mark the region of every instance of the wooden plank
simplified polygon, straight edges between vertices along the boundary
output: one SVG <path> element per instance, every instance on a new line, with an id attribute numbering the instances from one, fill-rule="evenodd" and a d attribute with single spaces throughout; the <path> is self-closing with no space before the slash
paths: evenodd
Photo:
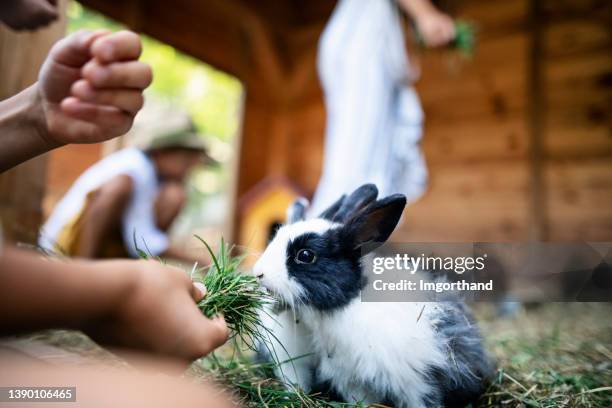
<path id="1" fill-rule="evenodd" d="M 507 163 L 481 163 L 470 165 L 446 165 L 439 164 L 430 168 L 430 183 L 424 198 L 409 206 L 405 214 L 405 221 L 397 235 L 400 240 L 422 241 L 519 240 L 527 238 L 529 199 L 528 191 L 529 177 L 526 164 L 519 162 Z"/>
<path id="2" fill-rule="evenodd" d="M 421 81 L 444 79 L 453 80 L 459 77 L 466 79 L 477 77 L 486 72 L 496 73 L 502 71 L 502 78 L 510 74 L 522 74 L 521 69 L 527 62 L 526 50 L 528 45 L 528 36 L 523 32 L 515 32 L 511 34 L 493 38 L 479 38 L 473 59 L 455 59 L 453 53 L 445 50 L 428 50 L 420 52 L 417 56 L 416 63 L 421 65 Z"/>
<path id="3" fill-rule="evenodd" d="M 545 118 L 544 94 L 545 90 L 543 82 L 544 74 L 543 63 L 543 49 L 542 10 L 539 0 L 529 0 L 529 20 L 530 42 L 528 50 L 529 58 L 527 81 L 527 112 L 528 118 L 527 122 L 530 148 L 528 157 L 529 173 L 530 206 L 529 213 L 529 238 L 533 241 L 540 241 L 547 238 L 546 200 L 546 186 L 543 175 L 543 137 Z"/>
<path id="4" fill-rule="evenodd" d="M 240 20 L 224 15 L 213 8 L 209 8 L 207 13 L 198 13 L 193 8 L 193 2 L 185 2 L 168 7 L 167 3 L 155 1 L 147 5 L 144 24 L 141 29 L 146 33 L 163 41 L 220 69 L 243 79 L 245 66 L 248 62 L 249 55 L 245 46 L 240 37 Z M 109 3 L 104 1 L 96 1 L 96 6 L 105 11 L 100 5 Z M 122 14 L 116 14 L 116 18 L 122 19 Z M 183 30 L 179 27 L 189 27 L 189 30 Z M 207 46 L 202 46 L 203 42 Z"/>
<path id="5" fill-rule="evenodd" d="M 610 80 L 612 76 L 612 54 L 608 53 L 598 52 L 574 58 L 568 58 L 561 61 L 550 61 L 546 70 L 545 84 L 547 97 L 547 105 L 553 115 L 563 116 L 569 110 L 586 110 L 586 117 L 592 117 L 593 121 L 605 122 L 610 113 L 610 99 L 612 95 L 612 84 Z M 570 112 L 570 117 L 576 114 Z"/>
<path id="6" fill-rule="evenodd" d="M 472 98 L 485 97 L 493 93 L 514 92 L 522 93 L 520 89 L 517 89 L 517 85 L 524 84 L 525 78 L 523 74 L 526 64 L 510 64 L 510 66 L 497 70 L 490 68 L 483 69 L 479 66 L 473 66 L 470 68 L 471 72 L 467 72 L 456 75 L 450 74 L 434 76 L 425 76 L 417 83 L 417 87 L 422 90 L 421 94 L 421 99 L 426 103 L 445 101 L 451 98 L 459 99 L 468 97 Z"/>
<path id="7" fill-rule="evenodd" d="M 610 47 L 612 46 L 612 32 L 609 25 L 600 20 L 588 18 L 556 22 L 547 24 L 544 30 L 544 51 L 547 58 L 556 58 L 580 55 L 597 51 L 609 54 Z"/>
<path id="8" fill-rule="evenodd" d="M 325 108 L 321 100 L 318 100 L 293 111 L 291 117 L 291 121 L 293 125 L 288 135 L 289 141 L 287 153 L 291 159 L 288 161 L 287 176 L 308 194 L 313 194 L 319 181 L 323 156 L 323 149 L 325 129 Z"/>
<path id="9" fill-rule="evenodd" d="M 463 1 L 458 5 L 456 13 L 459 17 L 472 21 L 478 25 L 479 32 L 484 36 L 493 36 L 497 33 L 517 30 L 524 27 L 526 23 L 528 0 L 507 0 L 501 1 L 479 0 L 471 0 L 469 1 Z"/>
<path id="10" fill-rule="evenodd" d="M 517 78 L 513 85 L 501 86 L 493 81 L 486 82 L 489 78 L 484 78 L 479 90 L 472 92 L 465 91 L 454 94 L 449 94 L 447 98 L 439 98 L 433 99 L 429 96 L 425 85 L 417 84 L 416 88 L 422 97 L 422 103 L 426 117 L 430 120 L 445 122 L 455 122 L 459 120 L 475 120 L 485 117 L 496 119 L 504 119 L 522 113 L 525 109 L 525 96 L 522 92 L 524 81 Z"/>
<path id="11" fill-rule="evenodd" d="M 272 120 L 271 115 L 270 108 L 264 104 L 250 99 L 251 96 L 247 91 L 244 110 L 242 144 L 240 147 L 239 157 L 240 157 L 238 186 L 238 197 L 241 196 L 266 176 L 266 164 L 271 158 L 269 154 L 269 138 L 266 136 Z"/>
<path id="12" fill-rule="evenodd" d="M 571 59 L 557 64 L 547 70 L 548 74 L 546 79 L 548 115 L 546 127 L 546 142 L 547 154 L 551 157 L 583 157 L 589 154 L 597 156 L 610 154 L 612 147 L 612 124 L 609 119 L 611 113 L 610 100 L 612 96 L 612 89 L 606 79 L 612 75 L 612 57 L 598 54 Z"/>
<path id="13" fill-rule="evenodd" d="M 612 184 L 612 162 L 609 158 L 599 159 L 590 158 L 582 161 L 572 160 L 549 162 L 546 167 L 545 177 L 548 185 L 547 214 L 551 230 L 551 239 L 563 240 L 598 241 L 612 241 Z"/>
<path id="14" fill-rule="evenodd" d="M 548 21 L 556 21 L 569 20 L 577 18 L 589 18 L 600 19 L 609 21 L 612 16 L 612 3 L 607 0 L 541 0 L 543 13 L 544 18 Z"/>
<path id="15" fill-rule="evenodd" d="M 241 19 L 237 16 L 229 16 L 218 9 L 219 2 L 206 2 L 206 7 L 195 7 L 199 3 L 186 0 L 176 0 L 169 8 L 167 2 L 154 0 L 146 2 L 139 15 L 138 27 L 132 27 L 133 21 L 134 9 L 140 1 L 112 2 L 101 0 L 82 0 L 82 4 L 92 8 L 135 29 L 146 33 L 218 68 L 239 77 L 244 76 L 245 62 L 244 57 L 245 53 L 244 40 L 241 30 Z"/>
<path id="16" fill-rule="evenodd" d="M 484 117 L 502 118 L 520 113 L 525 109 L 526 71 L 526 55 L 528 39 L 524 32 L 483 41 L 482 47 L 480 43 L 474 60 L 470 61 L 453 60 L 448 53 L 435 53 L 425 54 L 421 65 L 422 77 L 416 85 L 427 116 L 442 121 L 474 120 Z"/>
<path id="17" fill-rule="evenodd" d="M 466 164 L 483 161 L 518 160 L 526 158 L 528 147 L 525 119 L 524 115 L 516 115 L 506 119 L 497 120 L 486 116 L 482 118 L 473 120 L 461 120 L 442 122 L 434 120 L 426 121 L 424 130 L 423 147 L 428 164 L 433 166 L 441 163 Z"/>
<path id="18" fill-rule="evenodd" d="M 546 154 L 547 160 L 585 159 L 592 157 L 610 157 L 612 160 L 612 131 L 609 124 L 598 124 L 589 126 L 585 124 L 574 125 L 566 123 L 559 124 L 555 116 L 547 118 L 546 130 L 544 138 L 544 147 Z"/>
<path id="19" fill-rule="evenodd" d="M 558 88 L 560 87 L 571 88 L 584 86 L 590 84 L 606 85 L 603 83 L 609 76 L 612 70 L 612 53 L 599 51 L 573 58 L 568 58 L 561 60 L 557 60 L 551 59 L 545 70 L 546 88 Z M 611 84 L 606 84 L 609 90 Z"/>

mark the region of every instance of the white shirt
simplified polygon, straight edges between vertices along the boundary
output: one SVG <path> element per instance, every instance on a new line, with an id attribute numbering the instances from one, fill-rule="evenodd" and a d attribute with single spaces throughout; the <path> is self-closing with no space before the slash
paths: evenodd
<path id="1" fill-rule="evenodd" d="M 130 255 L 138 257 L 137 247 L 142 250 L 155 256 L 164 252 L 169 247 L 169 239 L 166 233 L 160 230 L 155 223 L 154 204 L 159 191 L 159 184 L 154 166 L 149 157 L 141 150 L 129 148 L 110 155 L 91 167 L 80 176 L 72 186 L 68 192 L 56 206 L 52 214 L 43 227 L 39 239 L 39 246 L 51 251 L 55 250 L 55 243 L 62 229 L 79 214 L 86 202 L 87 195 L 118 175 L 127 175 L 133 180 L 133 191 L 131 200 L 123 216 L 122 225 L 122 232 L 124 243 Z"/>

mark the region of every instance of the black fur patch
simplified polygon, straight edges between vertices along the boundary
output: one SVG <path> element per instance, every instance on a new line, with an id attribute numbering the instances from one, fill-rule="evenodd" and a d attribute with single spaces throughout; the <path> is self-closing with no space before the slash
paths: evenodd
<path id="1" fill-rule="evenodd" d="M 352 236 L 355 241 L 360 246 L 367 245 L 370 251 L 381 245 L 387 240 L 397 225 L 400 219 L 406 203 L 406 197 L 400 194 L 394 194 L 383 199 L 373 202 L 345 223 L 346 234 Z"/>
<path id="2" fill-rule="evenodd" d="M 338 211 L 341 207 L 346 199 L 346 195 L 342 195 L 337 201 L 319 215 L 319 218 L 326 219 L 335 222 L 335 217 Z"/>
<path id="3" fill-rule="evenodd" d="M 470 403 L 474 405 L 484 390 L 485 383 L 493 374 L 493 365 L 485 352 L 479 331 L 471 315 L 463 303 L 450 301 L 439 303 L 441 309 L 435 327 L 438 336 L 447 346 L 450 369 L 443 369 L 439 367 L 430 367 L 427 374 L 431 382 L 438 390 L 425 397 L 425 406 L 439 406 L 441 401 L 448 408 L 457 408 L 464 407 Z"/>
<path id="4" fill-rule="evenodd" d="M 367 206 L 375 201 L 378 195 L 378 188 L 373 184 L 364 184 L 358 188 L 342 201 L 341 205 L 333 217 L 333 221 L 338 222 L 345 222 Z"/>
<path id="5" fill-rule="evenodd" d="M 336 228 L 328 231 L 321 235 L 314 233 L 306 233 L 292 240 L 287 247 L 287 256 L 286 265 L 289 275 L 294 279 L 304 288 L 304 294 L 301 301 L 322 311 L 330 311 L 346 305 L 351 300 L 359 295 L 362 284 L 360 258 L 361 254 L 355 247 L 354 242 L 343 233 L 343 228 Z M 295 257 L 300 249 L 307 249 L 315 253 L 316 259 L 312 264 L 302 264 L 296 262 Z"/>
<path id="6" fill-rule="evenodd" d="M 340 403 L 344 403 L 346 402 L 343 398 L 332 385 L 330 381 L 326 381 L 322 382 L 318 381 L 315 374 L 313 374 L 313 385 L 310 391 L 311 394 L 315 394 L 321 397 L 326 400 Z"/>

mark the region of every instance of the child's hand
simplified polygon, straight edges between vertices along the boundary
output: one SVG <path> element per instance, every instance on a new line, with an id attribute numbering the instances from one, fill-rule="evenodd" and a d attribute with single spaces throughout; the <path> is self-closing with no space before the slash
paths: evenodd
<path id="1" fill-rule="evenodd" d="M 202 357 L 223 344 L 228 339 L 229 331 L 222 316 L 211 319 L 206 318 L 195 305 L 205 296 L 205 288 L 200 284 L 194 285 L 182 270 L 153 261 L 108 261 L 97 262 L 95 268 L 122 274 L 129 278 L 129 283 L 120 301 L 108 316 L 104 316 L 91 322 L 87 331 L 93 338 L 104 343 L 142 349 L 192 360 Z M 95 287 L 90 295 L 95 296 Z"/>
<path id="2" fill-rule="evenodd" d="M 38 95 L 41 107 L 40 127 L 42 135 L 52 147 L 73 143 L 95 143 L 104 141 L 126 133 L 131 127 L 134 117 L 143 105 L 143 90 L 152 82 L 152 71 L 148 64 L 138 61 L 141 51 L 141 42 L 138 35 L 129 31 L 120 31 L 112 34 L 104 29 L 95 32 L 81 31 L 73 34 L 56 43 L 51 50 L 40 71 L 38 83 Z"/>
<path id="3" fill-rule="evenodd" d="M 416 20 L 418 30 L 425 44 L 430 47 L 435 47 L 444 45 L 454 40 L 455 36 L 455 27 L 453 19 L 447 15 L 438 11 L 432 10 L 425 13 L 422 13 Z"/>

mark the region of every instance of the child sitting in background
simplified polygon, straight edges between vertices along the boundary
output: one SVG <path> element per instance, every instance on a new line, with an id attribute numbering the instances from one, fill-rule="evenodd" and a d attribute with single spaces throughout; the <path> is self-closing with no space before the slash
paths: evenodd
<path id="1" fill-rule="evenodd" d="M 195 257 L 182 250 L 171 245 L 168 236 L 168 230 L 186 202 L 185 181 L 191 170 L 197 165 L 211 162 L 202 139 L 196 132 L 194 125 L 189 116 L 181 112 L 160 112 L 152 107 L 146 107 L 136 120 L 133 131 L 129 135 L 133 146 L 110 155 L 91 167 L 79 177 L 54 210 L 41 232 L 39 243 L 43 248 L 70 256 L 89 258 L 103 258 L 138 257 L 139 249 L 150 255 L 206 264 L 209 260 L 206 256 Z"/>

